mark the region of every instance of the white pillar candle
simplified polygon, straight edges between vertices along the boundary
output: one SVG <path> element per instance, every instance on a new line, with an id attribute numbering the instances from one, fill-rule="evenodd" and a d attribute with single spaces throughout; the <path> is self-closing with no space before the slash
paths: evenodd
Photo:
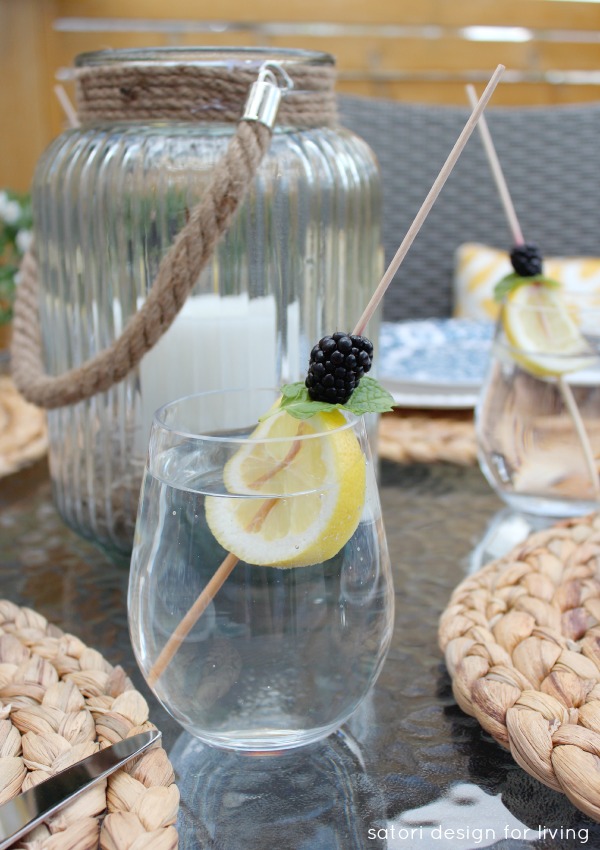
<path id="1" fill-rule="evenodd" d="M 207 295 L 189 297 L 169 329 L 144 357 L 140 365 L 141 401 L 141 449 L 145 451 L 154 412 L 165 403 L 193 393 L 224 389 L 247 389 L 276 386 L 278 382 L 277 353 L 276 306 L 274 297 L 249 298 L 246 294 L 231 296 Z M 229 427 L 244 426 L 244 409 L 236 410 L 226 410 Z"/>

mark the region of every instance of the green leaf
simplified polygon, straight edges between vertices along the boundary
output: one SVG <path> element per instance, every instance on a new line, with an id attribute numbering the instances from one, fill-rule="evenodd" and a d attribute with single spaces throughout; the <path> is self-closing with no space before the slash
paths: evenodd
<path id="1" fill-rule="evenodd" d="M 494 299 L 499 302 L 503 300 L 510 292 L 522 285 L 525 279 L 520 276 L 515 272 L 511 272 L 499 281 L 494 288 Z"/>
<path id="2" fill-rule="evenodd" d="M 558 282 L 543 275 L 544 274 L 529 276 L 520 276 L 515 272 L 511 272 L 499 281 L 494 288 L 494 300 L 500 302 L 509 294 L 516 289 L 524 285 L 539 284 L 553 288 L 561 287 Z"/>
<path id="3" fill-rule="evenodd" d="M 535 283 L 542 284 L 551 288 L 560 288 L 561 286 L 560 282 L 547 277 L 543 275 L 539 275 L 534 278 L 530 278 L 529 280 Z"/>
<path id="4" fill-rule="evenodd" d="M 367 413 L 381 413 L 391 411 L 394 405 L 394 400 L 391 394 L 384 388 L 374 378 L 366 376 L 361 379 L 357 387 L 344 407 L 357 415 L 361 415 Z"/>
<path id="5" fill-rule="evenodd" d="M 282 397 L 279 407 L 274 408 L 261 418 L 261 422 L 283 409 L 291 416 L 298 419 L 308 419 L 317 413 L 328 412 L 338 409 L 347 410 L 358 416 L 367 413 L 378 413 L 393 410 L 394 399 L 375 379 L 368 377 L 363 377 L 345 405 L 335 404 L 312 400 L 309 395 L 308 390 L 303 382 L 286 385 L 281 389 Z"/>
<path id="6" fill-rule="evenodd" d="M 298 384 L 287 385 L 282 388 L 282 398 L 279 410 L 283 409 L 289 414 L 295 418 L 300 420 L 307 419 L 320 412 L 328 412 L 339 407 L 339 405 L 312 400 L 304 383 L 296 383 Z"/>
<path id="7" fill-rule="evenodd" d="M 0 265 L 0 280 L 9 282 L 11 285 L 14 284 L 14 279 L 18 271 L 18 267 L 14 265 L 9 264 L 5 265 Z"/>
<path id="8" fill-rule="evenodd" d="M 303 396 L 306 391 L 306 387 L 304 382 L 297 382 L 285 385 L 281 388 L 281 392 L 284 399 L 294 399 Z"/>

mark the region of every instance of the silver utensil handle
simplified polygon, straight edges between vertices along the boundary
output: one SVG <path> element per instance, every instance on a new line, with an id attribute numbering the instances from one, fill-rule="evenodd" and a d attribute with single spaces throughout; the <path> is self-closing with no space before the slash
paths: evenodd
<path id="1" fill-rule="evenodd" d="M 140 754 L 159 739 L 162 734 L 157 730 L 150 730 L 125 739 L 103 749 L 43 781 L 0 806 L 0 850 L 4 850 L 42 821 L 83 793 L 89 788 L 109 775 Z"/>

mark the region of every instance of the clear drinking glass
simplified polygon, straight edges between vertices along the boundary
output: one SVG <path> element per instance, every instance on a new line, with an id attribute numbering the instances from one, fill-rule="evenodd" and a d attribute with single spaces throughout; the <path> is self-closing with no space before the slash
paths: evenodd
<path id="1" fill-rule="evenodd" d="M 481 468 L 491 485 L 511 508 L 527 513 L 552 517 L 576 515 L 598 509 L 600 502 L 599 464 L 600 452 L 600 306 L 592 295 L 565 294 L 560 316 L 552 305 L 523 307 L 510 318 L 519 334 L 529 335 L 529 345 L 519 347 L 501 319 L 497 328 L 488 370 L 476 411 L 476 427 Z M 537 338 L 539 328 L 545 329 L 550 345 Z"/>
<path id="2" fill-rule="evenodd" d="M 393 622 L 393 587 L 376 481 L 362 419 L 344 414 L 328 425 L 309 426 L 284 414 L 289 426 L 285 433 L 276 425 L 254 434 L 259 417 L 269 411 L 278 395 L 273 389 L 199 394 L 170 403 L 157 412 L 152 428 L 136 528 L 129 589 L 130 632 L 138 664 L 157 697 L 185 729 L 208 744 L 248 751 L 266 751 L 290 748 L 319 740 L 338 728 L 358 707 L 379 674 L 390 641 Z"/>

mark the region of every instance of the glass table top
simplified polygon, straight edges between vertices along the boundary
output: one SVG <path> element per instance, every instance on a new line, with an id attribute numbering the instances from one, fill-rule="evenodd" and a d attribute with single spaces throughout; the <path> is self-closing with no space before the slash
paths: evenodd
<path id="1" fill-rule="evenodd" d="M 111 664 L 121 664 L 150 705 L 150 719 L 161 729 L 182 796 L 178 826 L 182 850 L 217 848 L 224 850 L 352 850 L 356 848 L 403 848 L 407 850 L 464 850 L 483 847 L 546 850 L 600 845 L 600 826 L 584 816 L 561 795 L 545 787 L 519 768 L 510 756 L 457 707 L 437 639 L 437 622 L 455 585 L 490 553 L 499 554 L 498 524 L 501 519 L 511 536 L 527 533 L 523 520 L 508 517 L 477 468 L 382 464 L 380 480 L 383 510 L 394 573 L 396 596 L 396 620 L 392 646 L 377 685 L 363 705 L 339 733 L 314 746 L 270 756 L 250 756 L 208 748 L 183 731 L 150 694 L 136 666 L 129 641 L 126 615 L 127 565 L 114 563 L 105 553 L 67 529 L 54 508 L 46 465 L 42 462 L 0 482 L 0 596 L 32 608 L 102 653 Z"/>

